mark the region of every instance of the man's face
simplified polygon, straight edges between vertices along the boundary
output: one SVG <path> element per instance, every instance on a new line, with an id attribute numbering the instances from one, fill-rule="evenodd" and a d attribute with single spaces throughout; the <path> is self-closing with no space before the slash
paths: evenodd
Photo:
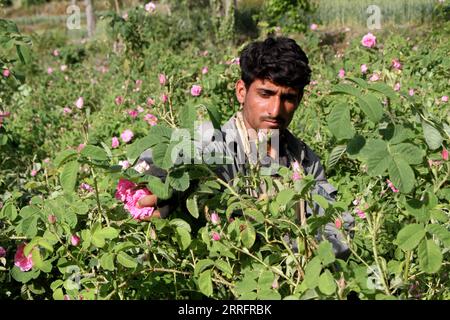
<path id="1" fill-rule="evenodd" d="M 236 84 L 236 95 L 240 103 L 243 104 L 243 111 L 244 121 L 247 128 L 260 129 L 266 128 L 283 130 L 287 128 L 293 117 L 302 97 L 303 92 L 299 92 L 299 89 L 278 85 L 266 79 L 255 79 L 247 89 L 243 80 L 239 80 Z"/>

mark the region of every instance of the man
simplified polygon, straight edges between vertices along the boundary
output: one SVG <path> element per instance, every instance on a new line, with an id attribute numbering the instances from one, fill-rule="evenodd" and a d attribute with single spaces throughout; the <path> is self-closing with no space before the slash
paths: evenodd
<path id="1" fill-rule="evenodd" d="M 214 128 L 210 122 L 203 123 L 199 130 L 203 133 L 201 148 L 204 153 L 209 154 L 212 150 L 224 153 L 231 157 L 232 161 L 219 167 L 218 174 L 226 181 L 230 181 L 240 173 L 247 174 L 250 166 L 256 161 L 253 152 L 259 140 L 258 132 L 277 132 L 266 149 L 270 160 L 264 167 L 269 168 L 268 174 L 276 176 L 276 171 L 270 170 L 272 164 L 276 161 L 279 165 L 290 167 L 296 164 L 301 164 L 305 173 L 313 175 L 316 181 L 313 192 L 321 195 L 330 201 L 334 200 L 337 190 L 327 182 L 324 170 L 317 155 L 302 141 L 293 136 L 287 128 L 300 104 L 304 91 L 305 86 L 309 84 L 311 72 L 307 56 L 294 40 L 282 37 L 276 38 L 269 37 L 264 41 L 251 43 L 242 52 L 240 57 L 241 79 L 237 81 L 235 88 L 237 98 L 242 109 L 220 128 L 223 139 L 213 139 Z M 337 256 L 345 256 L 348 252 L 348 248 L 342 241 L 341 235 L 332 222 L 325 226 L 325 236 L 333 245 L 334 250 Z M 139 206 L 157 206 L 157 197 L 153 195 L 140 199 Z M 146 151 L 141 156 L 141 160 L 151 164 L 151 151 Z M 156 212 L 156 216 L 166 217 L 168 208 L 160 206 L 160 210 Z M 344 227 L 349 228 L 353 222 L 351 215 L 345 215 Z M 254 190 L 252 195 L 257 196 L 265 190 Z M 306 215 L 312 215 L 312 208 L 306 207 Z M 319 206 L 315 204 L 320 216 L 324 212 Z"/>

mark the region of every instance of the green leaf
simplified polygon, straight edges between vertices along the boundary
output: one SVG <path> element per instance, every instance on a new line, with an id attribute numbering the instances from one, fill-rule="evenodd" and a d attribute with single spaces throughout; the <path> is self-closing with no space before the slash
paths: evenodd
<path id="1" fill-rule="evenodd" d="M 435 150 L 441 147 L 442 143 L 443 143 L 443 139 L 439 131 L 434 127 L 427 122 L 423 120 L 422 121 L 422 126 L 425 140 L 431 150 Z"/>
<path id="2" fill-rule="evenodd" d="M 265 289 L 258 292 L 257 295 L 258 300 L 281 300 L 281 296 L 276 290 L 272 289 Z"/>
<path id="3" fill-rule="evenodd" d="M 43 261 L 40 253 L 39 248 L 35 247 L 31 252 L 32 256 L 33 266 L 35 266 L 40 269 L 41 269 L 43 265 Z"/>
<path id="4" fill-rule="evenodd" d="M 430 211 L 424 203 L 416 199 L 410 199 L 405 203 L 405 207 L 408 212 L 416 218 L 418 222 L 425 223 L 429 221 L 431 213 Z"/>
<path id="5" fill-rule="evenodd" d="M 426 226 L 426 231 L 437 237 L 443 243 L 446 248 L 450 248 L 450 233 L 446 228 L 441 225 L 437 224 L 430 224 Z"/>
<path id="6" fill-rule="evenodd" d="M 115 270 L 114 263 L 114 255 L 110 253 L 105 253 L 100 259 L 100 266 L 106 270 L 113 271 Z"/>
<path id="7" fill-rule="evenodd" d="M 138 139 L 131 144 L 127 145 L 127 159 L 131 162 L 129 163 L 134 163 L 140 156 L 142 153 L 148 149 L 152 148 L 162 141 L 162 137 L 159 135 L 154 134 L 150 134 L 146 136 L 146 137 Z M 166 141 L 168 141 L 167 138 Z"/>
<path id="8" fill-rule="evenodd" d="M 220 129 L 221 123 L 222 114 L 218 107 L 214 105 L 207 105 L 206 108 L 211 121 L 215 129 Z"/>
<path id="9" fill-rule="evenodd" d="M 423 271 L 430 274 L 438 272 L 440 270 L 443 258 L 443 256 L 439 247 L 433 240 L 428 240 L 424 239 L 420 244 L 418 248 L 419 267 Z"/>
<path id="10" fill-rule="evenodd" d="M 100 234 L 102 233 L 97 232 L 93 232 L 91 240 L 93 245 L 94 245 L 99 248 L 100 248 L 104 247 L 105 243 L 105 238 Z"/>
<path id="11" fill-rule="evenodd" d="M 214 264 L 216 267 L 224 273 L 228 275 L 232 275 L 232 268 L 228 262 L 218 259 L 220 260 L 216 260 Z"/>
<path id="12" fill-rule="evenodd" d="M 409 143 L 401 143 L 396 145 L 390 146 L 390 151 L 391 155 L 395 158 L 401 158 L 405 160 L 408 164 L 421 164 L 424 156 L 425 152 L 418 147 L 413 145 Z"/>
<path id="13" fill-rule="evenodd" d="M 54 300 L 64 300 L 64 293 L 62 289 L 63 288 L 59 288 L 55 290 L 54 291 L 52 296 Z"/>
<path id="14" fill-rule="evenodd" d="M 241 230 L 241 240 L 244 246 L 249 249 L 252 247 L 256 239 L 256 233 L 254 227 L 249 223 L 247 223 L 245 228 L 242 232 Z"/>
<path id="15" fill-rule="evenodd" d="M 68 163 L 64 166 L 64 167 L 60 175 L 60 181 L 62 188 L 63 186 L 64 191 L 68 193 L 73 192 L 76 184 L 78 171 L 79 169 L 79 165 L 78 161 L 73 161 Z"/>
<path id="16" fill-rule="evenodd" d="M 106 227 L 102 229 L 97 231 L 96 234 L 98 233 L 98 234 L 104 238 L 109 239 L 113 239 L 119 236 L 119 230 L 116 229 L 112 227 Z"/>
<path id="17" fill-rule="evenodd" d="M 185 105 L 181 107 L 181 109 L 179 113 L 179 116 L 181 127 L 182 128 L 194 129 L 194 123 L 197 119 L 197 112 L 196 108 L 193 104 L 189 103 L 186 103 Z"/>
<path id="18" fill-rule="evenodd" d="M 332 92 L 331 90 L 330 94 L 346 94 L 351 95 L 357 97 L 361 96 L 361 91 L 358 89 L 350 85 L 346 84 L 338 84 L 334 86 Z"/>
<path id="19" fill-rule="evenodd" d="M 377 138 L 376 140 L 368 140 L 364 147 L 361 151 L 361 156 L 366 160 L 368 167 L 368 173 L 373 176 L 383 175 L 388 167 L 391 160 L 388 151 L 386 142 Z"/>
<path id="20" fill-rule="evenodd" d="M 16 207 L 15 206 L 12 202 L 7 202 L 5 206 L 2 208 L 2 212 L 1 216 L 6 218 L 10 221 L 13 222 L 17 217 L 18 216 Z"/>
<path id="21" fill-rule="evenodd" d="M 381 93 L 392 100 L 394 100 L 398 99 L 398 96 L 396 92 L 390 87 L 383 83 L 374 83 L 376 84 L 371 84 L 368 88 L 369 90 Z"/>
<path id="22" fill-rule="evenodd" d="M 319 283 L 319 278 L 322 268 L 321 261 L 319 257 L 314 257 L 307 265 L 305 269 L 305 276 L 304 280 L 307 287 L 311 289 L 315 288 Z"/>
<path id="23" fill-rule="evenodd" d="M 91 145 L 87 145 L 81 150 L 81 155 L 85 157 L 90 158 L 93 160 L 103 161 L 108 160 L 108 156 L 104 149 L 101 148 L 96 146 Z"/>
<path id="24" fill-rule="evenodd" d="M 21 221 L 21 230 L 22 234 L 26 236 L 28 238 L 33 238 L 36 236 L 37 232 L 37 223 L 38 217 L 36 216 L 31 216 L 27 218 L 26 218 Z"/>
<path id="25" fill-rule="evenodd" d="M 366 143 L 366 141 L 364 137 L 360 135 L 356 135 L 353 139 L 349 140 L 347 144 L 347 151 L 350 156 L 357 156 L 364 147 Z"/>
<path id="26" fill-rule="evenodd" d="M 123 251 L 120 251 L 117 255 L 117 261 L 122 265 L 127 268 L 135 268 L 137 265 L 137 261 Z"/>
<path id="27" fill-rule="evenodd" d="M 319 257 L 322 262 L 323 265 L 325 266 L 335 261 L 335 255 L 333 250 L 332 245 L 329 241 L 323 241 L 319 246 L 317 251 Z"/>
<path id="28" fill-rule="evenodd" d="M 415 181 L 415 176 L 413 171 L 406 161 L 402 158 L 393 158 L 389 165 L 388 169 L 390 178 L 395 187 L 399 189 L 403 193 L 408 193 L 413 189 Z"/>
<path id="29" fill-rule="evenodd" d="M 73 161 L 77 156 L 78 155 L 77 151 L 70 149 L 66 150 L 64 150 L 58 153 L 55 158 L 53 162 L 56 168 L 58 168 L 62 165 L 69 161 Z"/>
<path id="30" fill-rule="evenodd" d="M 363 97 L 359 97 L 357 98 L 358 104 L 364 113 L 365 113 L 369 120 L 376 124 L 382 119 L 383 113 L 383 109 L 381 104 L 378 99 L 375 95 L 369 93 Z"/>
<path id="31" fill-rule="evenodd" d="M 258 279 L 258 288 L 259 290 L 264 289 L 271 289 L 272 287 L 273 282 L 275 278 L 275 275 L 270 271 L 266 270 L 262 272 Z"/>
<path id="32" fill-rule="evenodd" d="M 328 166 L 331 167 L 332 167 L 338 163 L 340 159 L 347 149 L 347 146 L 345 145 L 336 145 L 338 146 L 334 147 L 329 156 L 328 161 Z"/>
<path id="33" fill-rule="evenodd" d="M 355 132 L 352 124 L 350 120 L 350 113 L 349 106 L 344 103 L 339 103 L 334 106 L 331 112 L 327 118 L 328 127 L 333 135 L 338 139 L 336 140 L 350 139 L 354 136 Z"/>
<path id="34" fill-rule="evenodd" d="M 191 231 L 191 226 L 185 220 L 177 218 L 173 219 L 172 219 L 169 224 L 172 226 L 178 227 L 182 228 L 186 230 L 190 233 Z"/>
<path id="35" fill-rule="evenodd" d="M 320 275 L 318 283 L 319 289 L 320 291 L 326 295 L 331 295 L 336 292 L 336 287 L 337 289 L 336 283 L 332 275 L 329 270 L 325 270 L 325 272 Z"/>
<path id="36" fill-rule="evenodd" d="M 194 218 L 198 218 L 199 216 L 199 211 L 197 201 L 197 195 L 195 194 L 191 194 L 186 201 L 186 205 L 189 212 Z"/>
<path id="37" fill-rule="evenodd" d="M 350 77 L 346 77 L 346 79 L 353 82 L 358 85 L 362 88 L 364 88 L 364 89 L 368 87 L 368 83 L 364 80 L 359 78 Z"/>
<path id="38" fill-rule="evenodd" d="M 172 159 L 172 151 L 177 144 L 178 143 L 169 143 L 169 144 L 162 142 L 161 141 L 158 145 L 154 146 L 152 150 L 153 152 L 153 158 L 154 164 L 162 169 L 167 170 L 168 170 L 174 166 L 176 159 Z"/>
<path id="39" fill-rule="evenodd" d="M 313 201 L 318 204 L 321 208 L 326 209 L 329 207 L 329 203 L 327 199 L 326 199 L 322 196 L 318 194 L 313 194 L 312 197 Z"/>
<path id="40" fill-rule="evenodd" d="M 186 250 L 189 246 L 191 242 L 191 237 L 190 232 L 185 229 L 185 228 L 178 227 L 176 228 L 177 240 L 179 245 L 182 250 Z"/>
<path id="41" fill-rule="evenodd" d="M 295 192 L 291 189 L 285 189 L 281 191 L 277 194 L 276 201 L 279 205 L 283 206 L 287 206 L 287 205 L 292 199 L 295 195 Z"/>
<path id="42" fill-rule="evenodd" d="M 194 276 L 196 277 L 203 271 L 207 268 L 214 265 L 215 264 L 213 260 L 209 259 L 202 259 L 204 260 L 199 260 L 196 264 L 194 270 Z"/>
<path id="43" fill-rule="evenodd" d="M 190 184 L 190 179 L 189 174 L 187 171 L 181 170 L 177 170 L 169 173 L 169 182 L 170 186 L 179 191 L 183 191 L 187 190 Z"/>
<path id="44" fill-rule="evenodd" d="M 199 288 L 201 292 L 202 293 L 207 296 L 211 296 L 213 292 L 213 288 L 211 276 L 211 270 L 206 270 L 200 274 L 198 281 Z"/>
<path id="45" fill-rule="evenodd" d="M 420 242 L 425 235 L 425 228 L 420 224 L 410 224 L 401 229 L 397 235 L 396 242 L 397 246 L 401 248 L 404 251 L 410 251 L 414 249 Z"/>
<path id="46" fill-rule="evenodd" d="M 169 189 L 169 184 L 167 179 L 166 182 L 167 183 L 163 183 L 160 178 L 150 175 L 146 177 L 148 187 L 151 192 L 156 195 L 159 200 L 165 200 L 169 199 L 172 195 L 172 193 Z"/>

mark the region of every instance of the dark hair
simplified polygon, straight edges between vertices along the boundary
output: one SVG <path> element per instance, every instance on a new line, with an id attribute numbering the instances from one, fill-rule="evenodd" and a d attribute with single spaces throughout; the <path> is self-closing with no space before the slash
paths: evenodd
<path id="1" fill-rule="evenodd" d="M 241 78 L 244 82 L 247 89 L 255 79 L 267 79 L 279 85 L 297 88 L 301 90 L 310 83 L 311 70 L 308 65 L 309 61 L 305 53 L 296 42 L 292 39 L 284 37 L 270 37 L 263 41 L 258 41 L 251 43 L 244 48 L 240 56 Z"/>

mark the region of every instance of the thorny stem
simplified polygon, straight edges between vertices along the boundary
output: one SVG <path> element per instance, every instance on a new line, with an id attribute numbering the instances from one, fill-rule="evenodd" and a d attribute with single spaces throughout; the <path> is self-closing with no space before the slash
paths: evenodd
<path id="1" fill-rule="evenodd" d="M 106 215 L 106 213 L 104 216 L 103 214 L 100 202 L 99 195 L 97 179 L 97 177 L 93 168 L 91 167 L 90 166 L 92 177 L 93 175 L 96 200 L 97 206 L 99 213 L 100 219 L 102 215 L 103 215 L 106 221 L 107 225 L 110 226 L 109 220 Z M 101 218 L 100 221 L 101 223 Z"/>

